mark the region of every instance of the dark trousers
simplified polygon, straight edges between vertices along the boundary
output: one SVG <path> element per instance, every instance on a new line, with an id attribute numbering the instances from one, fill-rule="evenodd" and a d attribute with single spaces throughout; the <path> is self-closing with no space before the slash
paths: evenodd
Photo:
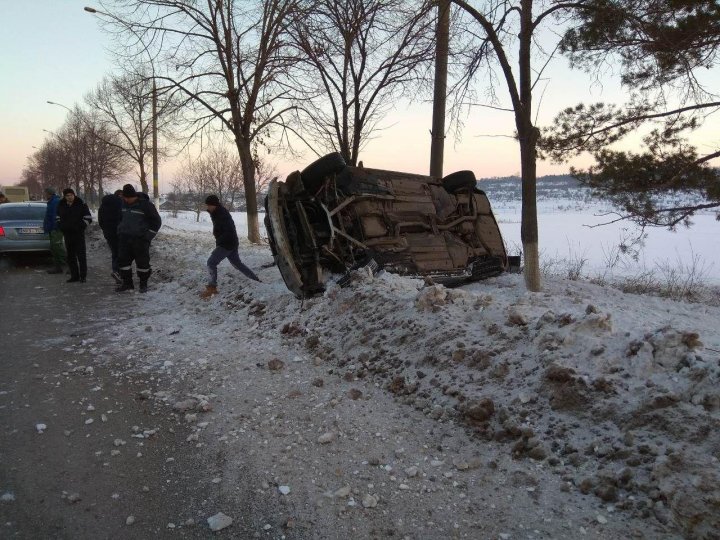
<path id="1" fill-rule="evenodd" d="M 246 276 L 252 280 L 259 281 L 259 278 L 245 265 L 241 261 L 239 257 L 238 249 L 229 250 L 219 246 L 214 249 L 207 262 L 209 278 L 208 286 L 217 286 L 217 267 L 219 263 L 226 258 L 227 258 L 231 265 L 241 272 Z"/>
<path id="2" fill-rule="evenodd" d="M 137 275 L 141 282 L 147 282 L 151 272 L 150 263 L 150 253 L 149 255 L 150 242 L 141 237 L 132 237 L 121 235 L 119 236 L 118 259 L 119 270 L 124 281 L 132 282 L 132 263 L 135 262 Z"/>
<path id="3" fill-rule="evenodd" d="M 67 261 L 72 278 L 86 278 L 87 271 L 86 248 L 84 231 L 78 232 L 63 232 L 67 257 Z"/>
<path id="4" fill-rule="evenodd" d="M 119 270 L 118 256 L 119 246 L 119 241 L 118 236 L 115 230 L 109 229 L 107 230 L 103 230 L 103 233 L 111 252 L 111 267 L 113 272 L 118 272 Z"/>
<path id="5" fill-rule="evenodd" d="M 49 232 L 50 246 L 54 265 L 59 268 L 66 263 L 66 253 L 63 244 L 63 233 L 59 230 L 56 229 Z"/>

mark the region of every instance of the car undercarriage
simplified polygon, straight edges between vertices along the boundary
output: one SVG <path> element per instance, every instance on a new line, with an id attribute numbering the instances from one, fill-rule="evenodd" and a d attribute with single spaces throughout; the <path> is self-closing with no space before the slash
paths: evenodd
<path id="1" fill-rule="evenodd" d="M 381 269 L 402 275 L 429 278 L 436 282 L 451 285 L 493 277 L 520 263 L 517 257 L 508 257 L 501 234 L 485 193 L 477 188 L 474 174 L 470 171 L 460 171 L 442 178 L 360 167 L 346 166 L 340 154 L 334 153 L 321 158 L 303 170 L 291 173 L 284 182 L 272 181 L 265 202 L 266 212 L 265 223 L 272 253 L 287 286 L 299 299 L 324 292 L 329 273 L 348 275 L 351 270 L 367 265 L 374 271 Z"/>

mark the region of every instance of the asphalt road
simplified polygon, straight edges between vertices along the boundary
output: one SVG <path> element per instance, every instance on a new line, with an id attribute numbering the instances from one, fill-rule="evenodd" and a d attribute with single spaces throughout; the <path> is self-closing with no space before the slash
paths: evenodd
<path id="1" fill-rule="evenodd" d="M 205 538 L 214 536 L 204 520 L 230 504 L 210 481 L 222 465 L 223 456 L 210 450 L 200 451 L 186 441 L 188 426 L 156 400 L 141 399 L 140 390 L 156 390 L 156 380 L 144 375 L 129 375 L 121 368 L 132 342 L 112 358 L 96 358 L 95 345 L 112 332 L 113 321 L 132 316 L 132 306 L 144 297 L 138 294 L 117 295 L 109 275 L 107 256 L 97 241 L 86 284 L 65 283 L 67 276 L 45 274 L 50 261 L 40 256 L 0 257 L 0 538 L 63 538 L 82 539 L 117 538 Z M 218 536 L 240 538 L 253 537 L 238 521 Z M 133 438 L 133 425 L 143 430 L 157 429 L 157 434 L 145 439 Z M 234 499 L 232 506 L 245 505 L 250 513 L 253 501 Z M 40 434 L 36 425 L 44 424 L 48 427 Z M 125 522 L 130 515 L 135 518 L 131 526 Z M 115 446 L 116 438 L 126 442 Z"/>

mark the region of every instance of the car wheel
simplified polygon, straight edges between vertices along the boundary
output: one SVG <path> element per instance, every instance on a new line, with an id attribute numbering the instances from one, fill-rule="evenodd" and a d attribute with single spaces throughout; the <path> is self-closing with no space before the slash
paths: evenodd
<path id="1" fill-rule="evenodd" d="M 445 176 L 442 180 L 442 184 L 445 190 L 450 194 L 454 194 L 462 190 L 472 189 L 476 187 L 477 182 L 474 173 L 468 170 L 458 171 Z"/>
<path id="2" fill-rule="evenodd" d="M 332 175 L 337 174 L 345 168 L 346 164 L 341 154 L 337 152 L 333 152 L 322 157 L 311 164 L 301 171 L 301 178 L 304 186 L 307 191 L 314 193 L 320 189 L 326 177 Z"/>

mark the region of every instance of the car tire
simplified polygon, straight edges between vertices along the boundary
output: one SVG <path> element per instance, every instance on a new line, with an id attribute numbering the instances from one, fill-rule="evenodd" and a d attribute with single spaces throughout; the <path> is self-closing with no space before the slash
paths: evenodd
<path id="1" fill-rule="evenodd" d="M 472 189 L 476 187 L 477 182 L 473 171 L 464 170 L 452 173 L 446 176 L 442 180 L 442 184 L 444 188 L 448 193 L 453 194 L 457 193 L 458 191 Z"/>
<path id="2" fill-rule="evenodd" d="M 327 176 L 336 174 L 340 172 L 345 168 L 346 164 L 341 154 L 337 152 L 333 152 L 324 156 L 312 163 L 304 169 L 300 173 L 303 184 L 306 190 L 313 193 L 317 191 L 321 188 L 324 181 Z"/>

